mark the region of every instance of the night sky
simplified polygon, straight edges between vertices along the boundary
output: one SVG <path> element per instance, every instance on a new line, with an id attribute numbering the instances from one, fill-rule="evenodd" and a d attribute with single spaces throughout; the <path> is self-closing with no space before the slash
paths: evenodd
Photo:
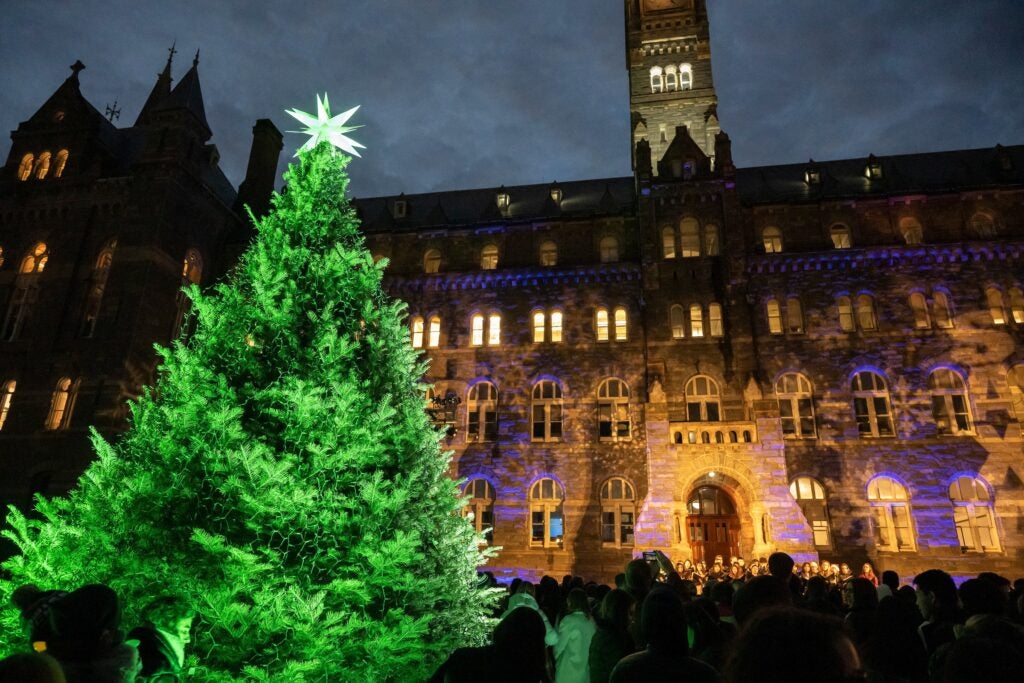
<path id="1" fill-rule="evenodd" d="M 244 172 L 254 119 L 269 117 L 284 131 L 298 127 L 282 110 L 293 107 L 315 112 L 315 92 L 327 92 L 336 111 L 362 104 L 352 122 L 366 125 L 352 135 L 369 148 L 350 168 L 353 195 L 367 196 L 629 175 L 629 119 L 622 0 L 310 0 L 304 3 L 239 0 L 31 0 L 0 0 L 4 18 L 0 34 L 0 127 L 10 131 L 33 114 L 69 73 L 67 66 L 79 58 L 88 66 L 81 76 L 83 94 L 101 111 L 116 99 L 122 111 L 118 125 L 131 125 L 176 39 L 175 83 L 201 47 L 200 73 L 208 118 L 228 177 L 237 185 Z M 731 135 L 736 164 L 744 166 L 977 147 L 1024 143 L 1024 0 L 710 0 L 713 66 L 722 128 Z M 283 161 L 304 139 L 287 134 Z"/>

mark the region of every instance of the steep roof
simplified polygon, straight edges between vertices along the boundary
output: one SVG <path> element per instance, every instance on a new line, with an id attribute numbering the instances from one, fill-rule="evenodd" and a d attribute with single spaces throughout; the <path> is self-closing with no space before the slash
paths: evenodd
<path id="1" fill-rule="evenodd" d="M 212 133 L 206 118 L 205 109 L 198 73 L 198 65 L 195 61 L 193 65 L 166 97 L 161 100 L 159 104 L 154 110 L 159 112 L 183 109 L 191 113 L 201 125 L 208 139 Z"/>

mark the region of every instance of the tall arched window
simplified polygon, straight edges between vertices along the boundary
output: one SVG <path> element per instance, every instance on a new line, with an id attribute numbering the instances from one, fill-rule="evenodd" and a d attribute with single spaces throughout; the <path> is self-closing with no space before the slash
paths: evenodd
<path id="1" fill-rule="evenodd" d="M 665 67 L 664 72 L 664 86 L 666 92 L 672 92 L 678 90 L 679 85 L 678 70 L 674 64 L 670 64 Z"/>
<path id="2" fill-rule="evenodd" d="M 69 157 L 69 153 L 67 149 L 60 149 L 56 157 L 54 164 L 54 177 L 58 178 L 62 177 L 64 171 Z"/>
<path id="3" fill-rule="evenodd" d="M 938 433 L 944 435 L 971 433 L 972 429 L 966 385 L 960 375 L 948 368 L 940 368 L 933 371 L 928 377 L 928 388 L 931 394 L 932 410 Z"/>
<path id="4" fill-rule="evenodd" d="M 473 385 L 470 389 L 467 396 L 467 440 L 471 442 L 478 441 L 495 441 L 497 437 L 497 391 L 495 385 L 487 381 L 482 381 Z"/>
<path id="5" fill-rule="evenodd" d="M 441 321 L 439 316 L 433 316 L 429 318 L 428 329 L 428 347 L 435 348 L 439 346 L 441 327 Z"/>
<path id="6" fill-rule="evenodd" d="M 685 336 L 685 315 L 683 307 L 677 304 L 670 306 L 670 326 L 673 339 L 683 339 Z"/>
<path id="7" fill-rule="evenodd" d="M 179 291 L 176 298 L 176 314 L 172 337 L 186 334 L 187 330 L 183 329 L 187 315 L 191 308 L 191 300 L 184 290 L 186 286 L 200 284 L 203 270 L 203 260 L 197 249 L 189 248 L 186 253 L 184 258 Z"/>
<path id="8" fill-rule="evenodd" d="M 560 483 L 550 478 L 543 478 L 534 483 L 530 490 L 531 532 L 530 545 L 538 547 L 561 547 L 564 535 L 564 514 L 563 510 L 564 492 Z"/>
<path id="9" fill-rule="evenodd" d="M 920 292 L 915 292 L 910 295 L 909 301 L 914 319 L 914 325 L 916 329 L 929 329 L 931 326 L 927 302 L 925 296 Z"/>
<path id="10" fill-rule="evenodd" d="M 874 518 L 874 533 L 876 546 L 879 550 L 890 551 L 915 551 L 915 543 L 911 520 L 909 497 L 906 488 L 893 478 L 886 476 L 877 476 L 869 482 L 867 491 Z"/>
<path id="11" fill-rule="evenodd" d="M 556 243 L 550 240 L 546 240 L 541 243 L 539 252 L 540 256 L 540 265 L 546 267 L 556 266 L 558 259 L 558 249 Z"/>
<path id="12" fill-rule="evenodd" d="M 679 72 L 679 86 L 681 90 L 689 90 L 693 88 L 693 75 L 692 66 L 688 63 L 684 63 L 680 65 Z"/>
<path id="13" fill-rule="evenodd" d="M 700 240 L 699 224 L 696 219 L 687 217 L 683 219 L 680 224 L 680 253 L 683 258 L 692 258 L 701 256 L 700 247 L 701 247 Z"/>
<path id="14" fill-rule="evenodd" d="M 86 298 L 79 332 L 81 337 L 93 337 L 99 316 L 115 249 L 117 244 L 116 240 L 110 240 L 100 252 L 95 262 Z"/>
<path id="15" fill-rule="evenodd" d="M 1024 292 L 1019 288 L 1013 287 L 1008 292 L 1010 304 L 1010 316 L 1014 323 L 1020 324 L 1024 324 Z"/>
<path id="16" fill-rule="evenodd" d="M 717 422 L 721 420 L 720 405 L 720 393 L 718 385 L 711 377 L 699 375 L 690 379 L 685 386 L 685 394 L 687 406 L 687 420 L 693 422 Z"/>
<path id="17" fill-rule="evenodd" d="M 996 530 L 993 511 L 993 502 L 987 483 L 979 477 L 961 475 L 950 484 L 949 494 L 954 510 L 954 519 L 961 548 L 968 551 L 991 551 L 1000 549 Z"/>
<path id="18" fill-rule="evenodd" d="M 855 416 L 857 421 L 859 434 L 863 437 L 894 436 L 894 432 L 889 393 L 885 379 L 880 375 L 874 372 L 866 370 L 856 373 L 852 381 L 852 389 L 854 397 Z"/>
<path id="19" fill-rule="evenodd" d="M 484 270 L 496 269 L 498 264 L 498 246 L 491 244 L 484 247 L 481 252 L 480 268 Z"/>
<path id="20" fill-rule="evenodd" d="M 948 329 L 954 327 L 954 321 L 949 297 L 944 291 L 933 291 L 933 306 L 935 326 L 939 328 Z"/>
<path id="21" fill-rule="evenodd" d="M 48 261 L 48 246 L 41 242 L 34 245 L 27 255 L 24 258 L 19 269 L 19 274 L 37 274 L 43 272 Z"/>
<path id="22" fill-rule="evenodd" d="M 435 249 L 428 249 L 424 255 L 423 264 L 424 272 L 428 274 L 438 273 L 441 265 L 441 254 L 439 250 Z"/>
<path id="23" fill-rule="evenodd" d="M 777 227 L 771 226 L 764 229 L 762 233 L 762 240 L 764 247 L 764 251 L 769 254 L 776 253 L 781 253 L 783 249 L 782 231 Z"/>
<path id="24" fill-rule="evenodd" d="M 602 520 L 601 531 L 603 544 L 607 546 L 622 547 L 628 547 L 634 545 L 635 499 L 635 494 L 632 485 L 623 478 L 616 477 L 606 482 L 601 489 Z"/>
<path id="25" fill-rule="evenodd" d="M 913 217 L 905 217 L 899 220 L 899 230 L 900 234 L 907 245 L 918 245 L 922 243 L 923 237 L 923 229 L 919 221 Z"/>
<path id="26" fill-rule="evenodd" d="M 496 497 L 494 489 L 490 482 L 480 477 L 467 482 L 463 490 L 464 495 L 468 498 L 463 509 L 464 515 L 470 518 L 477 533 L 483 534 L 487 543 L 493 543 L 494 509 L 494 502 Z"/>
<path id="27" fill-rule="evenodd" d="M 846 249 L 852 246 L 850 230 L 845 224 L 835 224 L 829 228 L 829 235 L 834 248 L 839 249 Z"/>
<path id="28" fill-rule="evenodd" d="M 418 316 L 412 319 L 412 346 L 415 348 L 422 348 L 424 344 L 424 319 Z"/>
<path id="29" fill-rule="evenodd" d="M 689 309 L 690 321 L 690 331 L 691 337 L 700 338 L 704 336 L 704 328 L 702 310 L 700 304 L 691 304 Z"/>
<path id="30" fill-rule="evenodd" d="M 628 338 L 628 323 L 627 312 L 624 307 L 617 307 L 614 309 L 615 341 L 626 341 Z"/>
<path id="31" fill-rule="evenodd" d="M 43 151 L 35 162 L 34 174 L 36 178 L 40 180 L 45 179 L 50 169 L 50 165 L 52 156 L 50 151 Z"/>
<path id="32" fill-rule="evenodd" d="M 992 216 L 983 212 L 978 212 L 973 215 L 969 221 L 969 226 L 971 230 L 977 237 L 984 238 L 991 238 L 996 236 L 996 228 L 994 220 Z"/>
<path id="33" fill-rule="evenodd" d="M 28 153 L 23 156 L 18 169 L 18 176 L 19 180 L 24 181 L 28 180 L 31 177 L 35 159 L 33 153 Z"/>
<path id="34" fill-rule="evenodd" d="M 544 343 L 546 339 L 546 315 L 543 310 L 533 311 L 532 317 L 533 325 L 533 339 L 534 343 Z"/>
<path id="35" fill-rule="evenodd" d="M 816 434 L 812 389 L 810 381 L 803 375 L 799 373 L 786 373 L 781 376 L 776 383 L 776 392 L 779 403 L 781 424 L 784 437 L 789 438 L 814 438 Z"/>
<path id="36" fill-rule="evenodd" d="M 671 227 L 666 226 L 661 230 L 662 242 L 663 258 L 668 259 L 672 259 L 676 256 L 675 233 Z"/>
<path id="37" fill-rule="evenodd" d="M 562 437 L 562 417 L 563 397 L 562 390 L 559 384 L 553 380 L 541 380 L 534 384 L 532 391 L 531 408 L 532 434 L 532 441 L 560 441 Z"/>
<path id="38" fill-rule="evenodd" d="M 488 315 L 488 325 L 487 346 L 498 346 L 501 342 L 501 315 L 493 312 Z"/>
<path id="39" fill-rule="evenodd" d="M 841 296 L 837 298 L 837 305 L 840 329 L 847 332 L 855 330 L 855 322 L 852 303 L 850 297 L 846 296 Z"/>
<path id="40" fill-rule="evenodd" d="M 601 239 L 599 247 L 600 251 L 600 259 L 602 263 L 611 263 L 618 262 L 619 258 L 619 242 L 615 237 L 607 236 Z"/>
<path id="41" fill-rule="evenodd" d="M 766 310 L 769 332 L 774 335 L 782 334 L 783 330 L 780 303 L 774 298 L 768 300 L 766 304 Z"/>
<path id="42" fill-rule="evenodd" d="M 802 475 L 793 480 L 790 485 L 791 494 L 801 508 L 812 530 L 814 543 L 817 548 L 831 548 L 831 533 L 827 500 L 824 488 L 817 480 Z"/>
<path id="43" fill-rule="evenodd" d="M 24 329 L 38 294 L 39 278 L 47 263 L 49 254 L 47 245 L 41 242 L 34 245 L 23 259 L 19 268 L 19 274 L 15 281 L 15 288 L 11 295 L 4 321 L 1 338 L 5 341 L 12 341 L 18 339 Z"/>
<path id="44" fill-rule="evenodd" d="M 9 380 L 0 387 L 0 430 L 2 430 L 6 422 L 12 404 L 16 386 L 16 380 Z"/>
<path id="45" fill-rule="evenodd" d="M 711 303 L 709 306 L 709 328 L 710 336 L 715 337 L 721 337 L 724 335 L 724 331 L 721 305 L 717 303 Z"/>
<path id="46" fill-rule="evenodd" d="M 598 414 L 599 434 L 600 440 L 627 440 L 631 438 L 629 403 L 630 393 L 628 386 L 622 380 L 611 378 L 601 383 L 598 390 Z"/>
<path id="47" fill-rule="evenodd" d="M 802 334 L 804 331 L 804 323 L 801 303 L 799 299 L 795 297 L 789 297 L 786 302 L 786 310 L 787 332 L 795 334 Z"/>
<path id="48" fill-rule="evenodd" d="M 704 256 L 718 256 L 720 252 L 719 239 L 719 230 L 717 225 L 706 225 L 704 229 Z"/>
<path id="49" fill-rule="evenodd" d="M 872 331 L 877 329 L 877 320 L 873 298 L 869 295 L 863 294 L 857 297 L 856 306 L 857 322 L 861 330 Z"/>
<path id="50" fill-rule="evenodd" d="M 658 66 L 653 66 L 650 70 L 650 84 L 652 93 L 660 93 L 664 91 L 664 73 L 662 67 Z"/>
<path id="51" fill-rule="evenodd" d="M 605 308 L 598 308 L 595 313 L 595 328 L 597 341 L 608 341 L 610 337 L 609 334 L 609 319 L 608 310 Z"/>
<path id="52" fill-rule="evenodd" d="M 999 289 L 992 287 L 986 290 L 986 299 L 992 321 L 994 325 L 1004 325 L 1006 322 L 1006 318 L 1002 293 Z"/>
<path id="53" fill-rule="evenodd" d="M 74 404 L 77 385 L 68 376 L 59 380 L 52 395 L 50 408 L 45 423 L 45 430 L 58 430 L 67 429 L 70 424 Z"/>

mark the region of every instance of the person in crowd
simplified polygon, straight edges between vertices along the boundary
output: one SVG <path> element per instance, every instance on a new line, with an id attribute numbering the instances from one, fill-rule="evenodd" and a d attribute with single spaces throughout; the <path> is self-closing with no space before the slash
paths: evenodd
<path id="1" fill-rule="evenodd" d="M 65 591 L 53 590 L 43 591 L 33 584 L 26 584 L 15 589 L 12 594 L 11 599 L 12 604 L 18 609 L 26 626 L 28 641 L 34 650 L 42 652 L 46 650 L 47 644 L 53 634 L 50 625 L 50 608 L 53 603 L 67 595 Z"/>
<path id="2" fill-rule="evenodd" d="M 699 590 L 703 593 L 703 588 L 707 581 L 709 574 L 706 564 L 702 559 L 695 564 L 693 580 L 697 585 Z"/>
<path id="3" fill-rule="evenodd" d="M 727 577 L 727 575 L 720 560 L 716 560 L 709 571 L 708 576 L 709 581 L 713 580 L 716 582 L 721 581 Z"/>
<path id="4" fill-rule="evenodd" d="M 732 602 L 735 590 L 733 584 L 728 582 L 722 582 L 715 585 L 710 592 L 710 598 L 715 604 L 717 611 L 719 621 L 735 625 L 736 620 L 733 614 Z M 738 586 L 743 584 L 735 584 Z"/>
<path id="5" fill-rule="evenodd" d="M 582 589 L 576 588 L 569 592 L 566 601 L 567 614 L 560 621 L 558 627 L 558 641 L 554 647 L 556 679 L 556 683 L 590 683 L 589 660 L 590 645 L 596 629 L 594 622 L 590 617 L 586 594 Z"/>
<path id="6" fill-rule="evenodd" d="M 829 597 L 831 588 L 825 577 L 819 575 L 809 580 L 804 594 L 802 603 L 805 609 L 830 616 L 839 616 L 840 612 Z"/>
<path id="7" fill-rule="evenodd" d="M 0 660 L 0 681 L 15 683 L 67 683 L 60 666 L 56 660 L 43 653 L 29 652 L 27 653 L 17 653 Z"/>
<path id="8" fill-rule="evenodd" d="M 881 579 L 881 583 L 887 586 L 890 590 L 890 595 L 895 595 L 900 587 L 900 579 L 898 573 L 893 570 L 886 570 L 882 572 Z"/>
<path id="9" fill-rule="evenodd" d="M 840 563 L 840 570 L 838 578 L 840 585 L 844 585 L 854 578 L 855 578 L 850 567 L 847 563 L 843 562 L 844 563 Z"/>
<path id="10" fill-rule="evenodd" d="M 457 649 L 439 668 L 427 683 L 476 683 L 483 680 L 496 683 L 550 683 L 546 662 L 545 626 L 539 609 L 522 606 L 512 609 L 496 626 L 493 636 L 493 644 L 481 647 Z"/>
<path id="11" fill-rule="evenodd" d="M 818 574 L 819 575 L 826 578 L 830 575 L 831 569 L 831 562 L 825 559 L 821 559 L 820 568 Z"/>
<path id="12" fill-rule="evenodd" d="M 694 569 L 692 561 L 687 559 L 681 563 L 681 570 L 677 569 L 681 579 L 693 581 Z"/>
<path id="13" fill-rule="evenodd" d="M 916 602 L 924 621 L 918 630 L 928 655 L 930 656 L 942 645 L 956 640 L 955 627 L 959 621 L 957 589 L 952 578 L 948 573 L 938 569 L 931 569 L 917 575 L 913 580 L 916 590 Z"/>
<path id="14" fill-rule="evenodd" d="M 874 630 L 875 624 L 875 615 L 878 605 L 878 594 L 875 586 L 866 578 L 858 577 L 848 584 L 850 599 L 849 603 L 850 609 L 844 620 L 846 626 L 855 643 L 860 646 L 867 642 Z"/>
<path id="15" fill-rule="evenodd" d="M 795 604 L 794 596 L 788 586 L 773 576 L 762 576 L 745 584 L 733 595 L 732 608 L 736 623 L 741 631 L 746 623 L 760 610 L 774 606 L 790 606 Z"/>
<path id="16" fill-rule="evenodd" d="M 862 567 L 862 571 L 858 578 L 866 579 L 871 582 L 873 587 L 877 588 L 879 584 L 879 580 L 874 571 L 873 567 L 869 562 L 865 562 Z"/>
<path id="17" fill-rule="evenodd" d="M 140 666 L 139 657 L 136 648 L 124 642 L 124 634 L 121 630 L 121 607 L 117 594 L 108 586 L 101 584 L 88 584 L 74 591 L 50 605 L 50 622 L 53 634 L 46 650 L 61 664 L 67 683 L 122 683 L 134 681 Z"/>
<path id="18" fill-rule="evenodd" d="M 871 680 L 886 683 L 928 683 L 928 656 L 917 630 L 922 619 L 915 605 L 893 596 L 881 599 L 875 614 L 875 627 L 859 650 L 863 656 L 865 669 L 872 674 Z"/>
<path id="19" fill-rule="evenodd" d="M 615 666 L 610 679 L 611 683 L 621 683 L 644 682 L 654 680 L 677 680 L 714 683 L 719 679 L 714 669 L 707 664 L 689 656 L 686 616 L 683 603 L 675 592 L 666 587 L 657 587 L 648 594 L 642 609 L 642 630 L 647 646 L 645 650 L 626 656 Z"/>
<path id="20" fill-rule="evenodd" d="M 977 681 L 991 682 L 1020 680 L 1024 671 L 1024 628 L 1002 617 L 991 615 L 983 615 L 966 627 L 960 638 L 939 650 L 930 663 L 933 669 L 931 680 L 937 683 L 973 683 Z"/>
<path id="21" fill-rule="evenodd" d="M 786 580 L 792 575 L 792 571 L 795 564 L 791 556 L 783 552 L 775 552 L 768 558 L 767 562 L 769 573 L 773 576 Z"/>
<path id="22" fill-rule="evenodd" d="M 549 619 L 541 609 L 534 596 L 535 592 L 534 585 L 528 581 L 522 581 L 517 589 L 517 593 L 510 598 L 508 607 L 501 617 L 502 620 L 509 616 L 513 611 L 520 607 L 526 607 L 535 610 L 541 616 L 545 629 L 545 643 L 549 646 L 554 646 L 557 642 L 558 636 L 557 632 L 552 626 Z"/>
<path id="23" fill-rule="evenodd" d="M 861 663 L 858 653 L 839 620 L 792 607 L 779 606 L 759 611 L 743 629 L 726 666 L 725 680 L 731 683 L 743 683 L 765 680 L 793 683 L 838 683 L 857 680 L 861 675 Z"/>
<path id="24" fill-rule="evenodd" d="M 591 641 L 589 656 L 590 683 L 608 683 L 612 671 L 619 660 L 635 651 L 636 647 L 632 632 L 632 626 L 635 615 L 635 602 L 630 594 L 622 590 L 616 589 L 609 592 L 602 601 L 595 623 L 596 629 Z"/>
<path id="25" fill-rule="evenodd" d="M 985 579 L 975 578 L 964 582 L 960 587 L 958 593 L 959 601 L 962 608 L 962 616 L 965 620 L 963 628 L 967 628 L 972 621 L 986 615 L 1001 617 L 1006 616 L 1007 610 L 1007 596 L 997 584 Z"/>
<path id="26" fill-rule="evenodd" d="M 191 640 L 190 634 L 195 612 L 181 596 L 164 596 L 149 603 L 142 611 L 143 625 L 135 628 L 128 634 L 128 638 L 138 642 L 137 648 L 141 662 L 140 680 L 164 683 L 178 683 L 183 680 L 183 671 L 185 659 L 185 648 Z"/>

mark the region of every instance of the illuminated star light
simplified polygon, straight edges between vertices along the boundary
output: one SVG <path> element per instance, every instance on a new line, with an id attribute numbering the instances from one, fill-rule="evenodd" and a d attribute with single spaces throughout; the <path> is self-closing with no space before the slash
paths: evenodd
<path id="1" fill-rule="evenodd" d="M 328 98 L 325 92 L 322 99 L 317 94 L 317 117 L 296 109 L 285 111 L 307 127 L 303 130 L 287 132 L 305 134 L 311 136 L 294 156 L 298 156 L 302 151 L 314 149 L 322 141 L 326 141 L 335 147 L 355 157 L 361 156 L 356 149 L 366 147 L 344 134 L 363 126 L 348 126 L 344 125 L 359 108 L 358 105 L 342 113 L 332 117 L 329 108 Z"/>

